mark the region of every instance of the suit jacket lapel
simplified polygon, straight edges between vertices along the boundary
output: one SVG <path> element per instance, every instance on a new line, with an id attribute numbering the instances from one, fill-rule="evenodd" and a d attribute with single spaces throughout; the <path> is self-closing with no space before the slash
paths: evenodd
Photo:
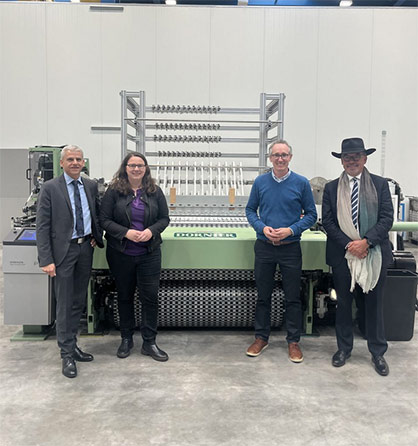
<path id="1" fill-rule="evenodd" d="M 92 217 L 95 209 L 93 197 L 92 197 L 90 188 L 88 183 L 81 178 L 82 183 L 83 181 L 84 188 L 89 206 L 89 207 L 91 215 Z"/>
<path id="2" fill-rule="evenodd" d="M 67 186 L 64 175 L 62 174 L 59 178 L 59 183 L 61 190 L 62 193 L 65 198 L 66 203 L 72 216 L 73 216 L 73 212 L 70 199 L 68 192 Z"/>

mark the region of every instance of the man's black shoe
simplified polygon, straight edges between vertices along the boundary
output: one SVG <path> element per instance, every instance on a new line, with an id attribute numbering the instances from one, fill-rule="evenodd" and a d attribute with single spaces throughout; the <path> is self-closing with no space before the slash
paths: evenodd
<path id="1" fill-rule="evenodd" d="M 134 343 L 132 338 L 122 338 L 121 344 L 120 345 L 117 351 L 117 357 L 121 358 L 125 358 L 129 356 L 130 355 L 130 351 L 133 347 Z"/>
<path id="2" fill-rule="evenodd" d="M 73 355 L 72 355 L 74 360 L 81 362 L 88 362 L 93 361 L 94 358 L 93 355 L 84 352 L 76 345 Z"/>
<path id="3" fill-rule="evenodd" d="M 147 355 L 152 357 L 155 360 L 163 362 L 168 360 L 169 359 L 167 353 L 163 351 L 154 343 L 148 343 L 144 342 L 142 346 L 141 352 L 143 355 Z"/>
<path id="4" fill-rule="evenodd" d="M 332 365 L 335 367 L 340 367 L 344 365 L 345 365 L 347 359 L 349 359 L 351 355 L 351 353 L 346 353 L 343 351 L 341 350 L 339 350 L 333 355 L 332 360 Z"/>
<path id="5" fill-rule="evenodd" d="M 387 376 L 389 373 L 389 367 L 386 361 L 383 356 L 375 356 L 377 357 L 372 357 L 372 363 L 374 364 L 376 372 L 380 375 L 383 376 Z"/>
<path id="6" fill-rule="evenodd" d="M 77 375 L 77 371 L 76 364 L 75 360 L 71 357 L 67 356 L 67 357 L 62 358 L 62 374 L 68 378 L 75 378 Z"/>

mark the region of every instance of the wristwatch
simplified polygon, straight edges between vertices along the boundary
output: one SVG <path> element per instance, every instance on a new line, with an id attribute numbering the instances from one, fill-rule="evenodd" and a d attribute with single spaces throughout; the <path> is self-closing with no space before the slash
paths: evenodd
<path id="1" fill-rule="evenodd" d="M 367 242 L 367 243 L 371 249 L 372 248 L 374 247 L 374 246 L 372 242 L 366 237 L 364 237 Z"/>

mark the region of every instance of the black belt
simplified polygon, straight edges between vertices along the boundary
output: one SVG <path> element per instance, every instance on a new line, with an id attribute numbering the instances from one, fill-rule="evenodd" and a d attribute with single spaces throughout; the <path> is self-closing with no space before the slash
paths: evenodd
<path id="1" fill-rule="evenodd" d="M 89 241 L 92 237 L 90 233 L 89 235 L 83 236 L 85 237 L 80 237 L 72 239 L 71 240 L 70 242 L 76 244 L 82 244 L 87 241 Z"/>
<path id="2" fill-rule="evenodd" d="M 274 246 L 277 246 L 286 245 L 298 242 L 298 240 L 288 241 L 280 241 L 274 242 L 270 240 L 259 240 L 261 241 L 270 244 Z"/>

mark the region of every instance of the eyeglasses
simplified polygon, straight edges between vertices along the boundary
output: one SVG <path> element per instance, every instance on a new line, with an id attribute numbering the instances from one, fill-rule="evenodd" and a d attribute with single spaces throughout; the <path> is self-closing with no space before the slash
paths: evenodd
<path id="1" fill-rule="evenodd" d="M 129 169 L 133 169 L 137 168 L 140 169 L 146 167 L 146 165 L 144 164 L 127 164 L 127 167 L 131 168 Z"/>
<path id="2" fill-rule="evenodd" d="M 345 161 L 359 161 L 362 157 L 364 155 L 360 154 L 355 154 L 357 155 L 342 155 L 342 159 Z"/>
<path id="3" fill-rule="evenodd" d="M 80 163 L 83 161 L 83 158 L 79 157 L 68 157 L 64 159 L 66 160 L 64 161 L 68 161 L 66 162 L 71 163 L 75 162 Z"/>
<path id="4" fill-rule="evenodd" d="M 290 157 L 290 154 L 288 153 L 273 153 L 275 154 L 271 154 L 270 156 L 277 159 L 280 158 L 282 158 L 284 160 Z"/>

